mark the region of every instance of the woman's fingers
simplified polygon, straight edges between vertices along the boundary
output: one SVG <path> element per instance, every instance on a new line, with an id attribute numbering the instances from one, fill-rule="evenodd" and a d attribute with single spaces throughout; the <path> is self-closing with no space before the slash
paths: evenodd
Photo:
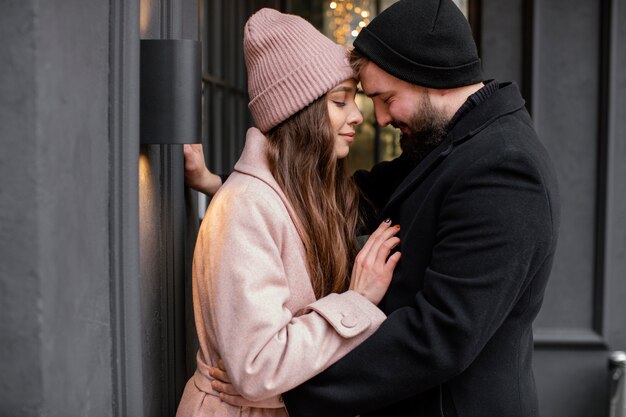
<path id="1" fill-rule="evenodd" d="M 202 145 L 200 144 L 185 144 L 183 149 L 183 153 L 185 158 L 185 166 L 188 170 L 192 170 L 197 169 L 204 163 Z"/>
<path id="2" fill-rule="evenodd" d="M 378 304 L 384 295 L 391 281 L 393 275 L 393 271 L 400 258 L 399 252 L 392 257 L 388 256 L 401 241 L 396 235 L 400 230 L 399 226 L 391 226 L 391 221 L 382 223 L 377 230 L 371 235 L 363 249 L 357 256 L 354 264 L 349 288 L 361 294 L 375 304 Z"/>
<path id="3" fill-rule="evenodd" d="M 384 231 L 389 229 L 391 225 L 391 219 L 387 219 L 381 223 L 378 227 L 370 236 L 367 240 L 362 249 L 360 250 L 359 255 L 360 257 L 365 258 L 370 251 L 377 237 L 381 235 Z"/>
<path id="4" fill-rule="evenodd" d="M 204 159 L 202 151 L 202 144 L 185 144 L 183 149 L 184 161 L 184 173 L 188 180 L 190 180 L 193 182 L 197 182 L 205 166 Z"/>
<path id="5" fill-rule="evenodd" d="M 401 257 L 401 253 L 399 252 L 395 252 L 394 254 L 389 257 L 385 265 L 385 272 L 390 276 L 392 276 L 393 272 Z"/>
<path id="6" fill-rule="evenodd" d="M 395 246 L 399 243 L 399 239 L 393 237 L 400 231 L 398 224 L 380 231 L 378 235 L 373 235 L 371 245 L 368 253 L 363 259 L 367 266 L 372 267 L 375 263 L 384 264 L 386 257 Z M 381 257 L 382 253 L 386 256 Z"/>
<path id="7" fill-rule="evenodd" d="M 396 236 L 391 236 L 380 244 L 378 248 L 377 255 L 375 261 L 381 265 L 385 264 L 388 257 L 392 250 L 400 243 L 400 239 Z"/>

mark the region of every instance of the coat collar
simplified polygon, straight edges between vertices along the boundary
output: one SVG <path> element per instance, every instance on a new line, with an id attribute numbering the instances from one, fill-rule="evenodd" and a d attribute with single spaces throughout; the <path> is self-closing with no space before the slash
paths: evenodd
<path id="1" fill-rule="evenodd" d="M 253 127 L 248 129 L 246 136 L 246 142 L 240 158 L 234 166 L 234 170 L 242 174 L 254 177 L 268 185 L 279 197 L 285 206 L 300 236 L 303 237 L 303 229 L 299 219 L 295 211 L 283 191 L 270 171 L 267 155 L 268 138 L 258 129 Z"/>
<path id="2" fill-rule="evenodd" d="M 475 107 L 471 112 L 460 119 L 453 127 L 449 134 L 453 143 L 457 143 L 475 135 L 497 119 L 503 116 L 524 108 L 525 102 L 520 93 L 517 84 L 513 82 L 506 83 L 500 83 L 498 90 L 493 93 L 493 95 Z"/>
<path id="3" fill-rule="evenodd" d="M 400 199 L 435 168 L 444 159 L 451 153 L 454 147 L 474 136 L 502 116 L 518 111 L 524 107 L 525 103 L 515 82 L 499 83 L 499 89 L 491 96 L 468 113 L 457 122 L 439 146 L 432 151 L 426 158 L 419 163 L 396 189 L 381 213 L 381 218 L 385 217 L 390 207 Z"/>
<path id="4" fill-rule="evenodd" d="M 270 171 L 269 164 L 267 157 L 267 152 L 268 140 L 262 132 L 256 128 L 253 127 L 248 129 L 244 148 L 240 157 L 234 167 L 235 171 L 252 176 L 259 179 L 267 184 L 282 197 L 283 193 Z"/>

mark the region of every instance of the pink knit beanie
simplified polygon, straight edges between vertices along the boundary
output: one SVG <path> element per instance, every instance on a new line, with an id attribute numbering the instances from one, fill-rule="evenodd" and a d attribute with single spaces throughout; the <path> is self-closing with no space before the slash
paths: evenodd
<path id="1" fill-rule="evenodd" d="M 321 33 L 307 21 L 296 15 L 284 14 L 269 8 L 263 8 L 249 18 L 244 29 L 244 51 L 248 76 L 249 107 L 257 128 L 263 132 L 267 132 L 317 99 L 341 82 L 354 76 L 348 61 L 346 49 L 335 43 Z"/>

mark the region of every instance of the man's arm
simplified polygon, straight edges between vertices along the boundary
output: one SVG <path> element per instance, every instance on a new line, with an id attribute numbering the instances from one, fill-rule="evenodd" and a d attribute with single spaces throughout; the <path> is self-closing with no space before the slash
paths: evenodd
<path id="1" fill-rule="evenodd" d="M 465 370 L 481 351 L 511 311 L 528 282 L 544 261 L 552 255 L 555 236 L 551 208 L 541 176 L 524 154 L 487 155 L 467 168 L 447 194 L 439 216 L 437 240 L 429 266 L 424 274 L 424 288 L 415 295 L 413 304 L 394 311 L 374 334 L 344 358 L 319 375 L 283 395 L 290 417 L 322 416 L 329 417 L 352 416 L 368 412 L 405 399 L 448 381 Z M 403 258 L 411 256 L 403 245 Z"/>

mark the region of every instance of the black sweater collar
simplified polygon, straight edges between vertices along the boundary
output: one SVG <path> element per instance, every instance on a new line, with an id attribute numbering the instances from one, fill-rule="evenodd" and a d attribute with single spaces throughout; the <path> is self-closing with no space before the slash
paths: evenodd
<path id="1" fill-rule="evenodd" d="M 452 118 L 448 126 L 449 131 L 453 128 L 455 124 L 472 110 L 480 104 L 485 101 L 499 89 L 499 84 L 494 80 L 488 80 L 482 88 L 468 97 L 464 104 L 460 107 Z"/>

